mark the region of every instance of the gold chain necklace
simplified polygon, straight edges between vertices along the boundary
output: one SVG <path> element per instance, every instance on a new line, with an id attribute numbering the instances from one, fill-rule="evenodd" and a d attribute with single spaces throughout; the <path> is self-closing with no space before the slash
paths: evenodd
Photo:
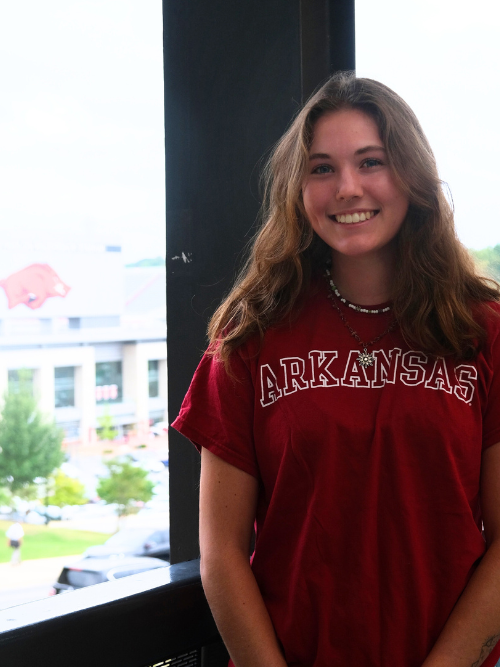
<path id="1" fill-rule="evenodd" d="M 370 354 L 368 351 L 368 347 L 373 345 L 379 341 L 396 327 L 397 322 L 394 318 L 387 328 L 379 335 L 368 342 L 363 342 L 358 334 L 347 321 L 336 301 L 334 296 L 334 292 L 331 286 L 329 277 L 331 272 L 327 269 L 325 274 L 329 287 L 328 298 L 331 300 L 332 306 L 338 313 L 343 323 L 346 327 L 351 335 L 363 349 L 358 356 L 357 361 L 364 369 L 375 364 L 375 358 L 372 351 Z"/>

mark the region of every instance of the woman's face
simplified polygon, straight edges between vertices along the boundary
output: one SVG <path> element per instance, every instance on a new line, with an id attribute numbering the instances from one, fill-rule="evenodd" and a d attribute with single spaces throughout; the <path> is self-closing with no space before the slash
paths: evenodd
<path id="1" fill-rule="evenodd" d="M 313 141 L 309 153 L 309 164 L 302 188 L 304 206 L 308 218 L 315 232 L 332 248 L 333 252 L 352 257 L 371 256 L 386 257 L 391 242 L 398 232 L 407 213 L 409 202 L 407 196 L 400 190 L 388 165 L 386 153 L 374 121 L 360 110 L 346 109 L 324 115 L 315 124 Z"/>

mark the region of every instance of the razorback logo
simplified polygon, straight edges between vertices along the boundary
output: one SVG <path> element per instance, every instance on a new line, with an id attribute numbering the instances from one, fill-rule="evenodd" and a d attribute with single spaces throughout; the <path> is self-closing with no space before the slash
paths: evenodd
<path id="1" fill-rule="evenodd" d="M 24 304 L 33 310 L 41 307 L 49 297 L 66 297 L 71 288 L 63 282 L 54 270 L 47 264 L 32 264 L 0 281 L 0 285 L 5 291 L 8 301 L 8 308 L 11 309 L 20 304 Z"/>

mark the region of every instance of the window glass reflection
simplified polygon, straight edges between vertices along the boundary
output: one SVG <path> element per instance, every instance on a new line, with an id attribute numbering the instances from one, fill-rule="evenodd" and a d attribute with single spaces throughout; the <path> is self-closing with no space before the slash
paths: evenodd
<path id="1" fill-rule="evenodd" d="M 72 407 L 76 404 L 74 402 L 75 390 L 74 386 L 75 380 L 75 367 L 57 367 L 54 369 L 55 399 L 55 408 L 66 407 Z"/>
<path id="2" fill-rule="evenodd" d="M 96 363 L 96 402 L 112 402 L 117 403 L 122 401 L 122 364 L 120 360 L 112 362 Z"/>
<path id="3" fill-rule="evenodd" d="M 149 393 L 149 397 L 153 398 L 159 396 L 159 364 L 158 360 L 148 361 L 148 375 Z"/>

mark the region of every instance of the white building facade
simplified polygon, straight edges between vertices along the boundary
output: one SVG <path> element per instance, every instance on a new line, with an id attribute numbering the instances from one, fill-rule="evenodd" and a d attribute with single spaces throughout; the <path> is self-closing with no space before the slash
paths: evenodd
<path id="1" fill-rule="evenodd" d="M 109 415 L 120 436 L 129 432 L 147 434 L 152 423 L 166 421 L 167 397 L 165 290 L 165 272 L 163 266 L 127 269 L 122 266 L 120 245 L 72 238 L 56 245 L 38 242 L 6 257 L 5 248 L 0 254 L 0 351 L 0 395 L 17 389 L 20 378 L 29 383 L 42 411 L 52 416 L 64 430 L 67 439 L 87 443 L 94 441 L 102 416 Z"/>

